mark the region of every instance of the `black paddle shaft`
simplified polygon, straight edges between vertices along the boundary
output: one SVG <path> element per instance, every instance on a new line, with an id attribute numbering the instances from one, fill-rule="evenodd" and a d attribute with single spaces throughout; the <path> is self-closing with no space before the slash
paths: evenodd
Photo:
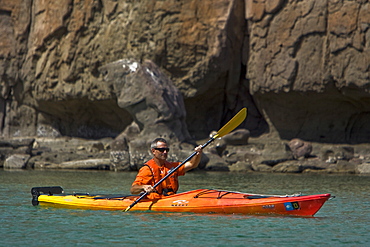
<path id="1" fill-rule="evenodd" d="M 168 174 L 156 183 L 153 187 L 153 189 L 155 188 L 165 180 L 172 174 L 176 171 L 187 162 L 193 158 L 197 153 L 198 152 L 193 152 L 188 158 L 183 161 L 183 162 L 173 169 L 170 170 Z M 142 199 L 147 195 L 148 195 L 148 192 L 145 192 L 134 202 L 124 211 L 127 211 L 134 206 Z M 214 140 L 213 136 L 209 141 L 202 145 L 202 149 L 209 145 Z"/>

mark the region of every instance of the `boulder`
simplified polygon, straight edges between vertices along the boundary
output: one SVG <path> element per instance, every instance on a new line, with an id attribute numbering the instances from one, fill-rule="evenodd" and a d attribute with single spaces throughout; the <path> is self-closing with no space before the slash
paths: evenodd
<path id="1" fill-rule="evenodd" d="M 274 166 L 272 169 L 273 172 L 288 173 L 301 173 L 303 170 L 303 166 L 299 163 L 301 162 L 291 161 L 287 161 L 280 163 Z"/>
<path id="2" fill-rule="evenodd" d="M 248 144 L 248 140 L 250 136 L 250 131 L 246 129 L 238 129 L 226 135 L 221 138 L 225 143 L 227 145 L 246 145 Z"/>
<path id="3" fill-rule="evenodd" d="M 220 156 L 222 156 L 227 147 L 227 145 L 224 140 L 223 138 L 217 138 L 207 147 L 208 151 L 214 154 L 216 154 Z M 216 131 L 212 131 L 209 136 L 210 137 L 214 136 L 217 132 Z"/>
<path id="4" fill-rule="evenodd" d="M 253 171 L 262 172 L 270 172 L 272 171 L 272 167 L 268 165 L 259 163 L 252 163 L 252 167 Z"/>
<path id="5" fill-rule="evenodd" d="M 117 96 L 117 102 L 119 106 L 129 112 L 140 130 L 136 138 L 145 139 L 148 143 L 158 137 L 162 137 L 172 142 L 190 142 L 192 141 L 185 122 L 186 111 L 182 95 L 178 89 L 168 77 L 151 61 L 147 60 L 142 62 L 132 59 L 121 59 L 98 68 L 104 76 L 105 81 L 114 89 L 114 92 Z"/>
<path id="6" fill-rule="evenodd" d="M 7 138 L 9 139 L 1 138 L 0 141 L 0 167 L 5 167 L 5 160 L 13 155 L 15 155 L 21 157 L 18 155 L 27 155 L 26 156 L 30 157 L 35 140 L 34 138 L 12 137 L 14 138 Z M 13 165 L 7 164 L 7 166 L 11 166 L 15 165 L 16 167 L 20 165 L 11 164 Z M 26 160 L 28 161 L 29 158 Z"/>
<path id="7" fill-rule="evenodd" d="M 125 136 L 121 134 L 110 143 L 110 147 L 111 151 L 128 151 L 129 149 L 128 145 L 127 141 L 128 142 Z"/>
<path id="8" fill-rule="evenodd" d="M 245 152 L 242 148 L 242 150 L 233 148 L 228 148 L 226 151 L 224 156 L 221 157 L 230 165 L 237 163 L 239 161 L 246 161 L 245 156 Z"/>
<path id="9" fill-rule="evenodd" d="M 294 158 L 297 159 L 301 157 L 305 157 L 305 158 L 309 157 L 312 151 L 312 144 L 308 142 L 306 142 L 300 139 L 296 138 L 294 139 L 292 139 L 288 144 L 288 145 L 292 152 Z"/>
<path id="10" fill-rule="evenodd" d="M 74 161 L 64 162 L 58 165 L 58 168 L 63 169 L 89 169 L 102 170 L 106 170 L 110 168 L 110 159 L 88 159 L 84 160 L 78 160 Z"/>
<path id="11" fill-rule="evenodd" d="M 271 166 L 273 166 L 281 162 L 292 159 L 292 154 L 289 148 L 286 143 L 286 142 L 278 140 L 267 140 L 265 144 L 261 153 L 261 158 L 260 156 L 261 163 Z"/>
<path id="12" fill-rule="evenodd" d="M 4 169 L 21 169 L 26 168 L 26 165 L 29 159 L 30 159 L 30 155 L 26 154 L 13 154 L 6 159 L 4 163 Z"/>
<path id="13" fill-rule="evenodd" d="M 40 170 L 47 169 L 61 169 L 60 164 L 55 163 L 48 161 L 43 160 L 39 161 L 34 161 L 32 164 L 32 168 L 39 170 L 40 168 Z"/>
<path id="14" fill-rule="evenodd" d="M 130 159 L 130 155 L 128 151 L 111 151 L 110 154 L 110 170 L 119 171 L 126 171 L 131 170 Z"/>
<path id="15" fill-rule="evenodd" d="M 232 164 L 229 168 L 230 172 L 253 172 L 253 169 L 251 164 L 247 162 L 239 161 L 234 164 Z"/>
<path id="16" fill-rule="evenodd" d="M 344 160 L 338 160 L 337 163 L 333 164 L 329 164 L 331 165 L 326 169 L 327 172 L 332 173 L 347 173 L 352 174 L 356 173 L 356 171 L 357 165 L 348 161 Z"/>
<path id="17" fill-rule="evenodd" d="M 358 165 L 356 169 L 356 173 L 363 174 L 370 174 L 370 163 L 364 163 L 359 165 Z"/>
<path id="18" fill-rule="evenodd" d="M 303 171 L 301 172 L 319 171 L 325 171 L 330 165 L 330 164 L 316 157 L 314 158 L 305 159 L 298 162 L 301 164 Z"/>
<path id="19" fill-rule="evenodd" d="M 324 145 L 321 149 L 320 156 L 322 160 L 328 163 L 335 163 L 340 160 L 350 161 L 353 157 L 354 159 L 354 147 L 349 146 L 335 145 Z"/>
<path id="20" fill-rule="evenodd" d="M 220 156 L 213 154 L 210 153 L 208 154 L 207 155 L 209 159 L 209 161 L 207 164 L 204 168 L 204 170 L 209 171 L 229 171 L 229 166 L 227 162 L 223 160 Z"/>
<path id="21" fill-rule="evenodd" d="M 130 157 L 128 141 L 125 133 L 122 133 L 117 137 L 109 144 L 110 148 L 110 158 L 111 170 L 118 171 L 123 171 L 130 170 Z"/>

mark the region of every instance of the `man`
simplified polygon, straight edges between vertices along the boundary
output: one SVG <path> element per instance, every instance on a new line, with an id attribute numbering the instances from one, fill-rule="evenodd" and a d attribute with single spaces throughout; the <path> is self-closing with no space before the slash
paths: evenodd
<path id="1" fill-rule="evenodd" d="M 162 138 L 156 138 L 151 144 L 151 151 L 153 155 L 153 159 L 149 160 L 139 171 L 135 180 L 132 185 L 131 190 L 130 190 L 132 194 L 138 194 L 142 192 L 148 192 L 148 198 L 153 199 L 158 199 L 164 196 L 175 194 L 177 191 L 179 186 L 178 183 L 178 176 L 183 176 L 188 171 L 197 167 L 201 159 L 202 153 L 202 146 L 197 146 L 195 149 L 196 155 L 182 166 L 159 185 L 154 189 L 153 186 L 160 180 L 167 175 L 171 168 L 177 167 L 181 162 L 168 162 L 167 159 L 169 150 L 168 145 L 166 140 Z"/>

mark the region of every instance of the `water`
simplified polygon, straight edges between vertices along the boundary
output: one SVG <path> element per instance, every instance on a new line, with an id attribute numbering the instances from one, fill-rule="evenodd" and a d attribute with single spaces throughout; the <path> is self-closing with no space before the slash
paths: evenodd
<path id="1" fill-rule="evenodd" d="M 273 217 L 242 215 L 226 215 L 179 213 L 149 213 L 79 210 L 35 206 L 31 205 L 30 188 L 37 186 L 62 186 L 66 192 L 82 192 L 116 194 L 127 193 L 136 173 L 117 173 L 105 171 L 4 171 L 0 170 L 0 193 L 1 237 L 0 246 L 148 246 L 335 246 L 370 246 L 370 236 L 368 225 L 370 221 L 370 176 L 342 175 L 269 174 L 246 173 L 242 174 L 211 172 L 192 172 L 180 179 L 180 191 L 202 188 L 208 188 L 267 194 L 291 194 L 299 192 L 306 194 L 331 193 L 337 197 L 333 200 L 329 200 L 313 218 L 281 217 Z"/>

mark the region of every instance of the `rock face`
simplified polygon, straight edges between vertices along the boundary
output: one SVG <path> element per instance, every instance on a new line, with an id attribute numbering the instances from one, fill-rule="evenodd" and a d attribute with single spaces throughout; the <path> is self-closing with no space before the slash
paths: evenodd
<path id="1" fill-rule="evenodd" d="M 297 1 L 258 1 L 246 0 L 246 17 L 250 22 L 249 57 L 247 69 L 251 92 L 255 101 L 269 123 L 270 129 L 284 139 L 299 138 L 312 141 L 327 142 L 368 143 L 370 139 L 368 122 L 370 118 L 369 92 L 370 72 L 370 3 L 366 1 L 339 1 L 319 0 Z"/>
<path id="2" fill-rule="evenodd" d="M 180 124 L 182 132 L 175 132 L 178 139 L 205 139 L 212 130 L 217 130 L 243 107 L 248 107 L 248 117 L 241 127 L 249 130 L 252 138 L 265 133 L 287 140 L 298 138 L 308 141 L 338 143 L 368 143 L 370 139 L 370 97 L 369 93 L 370 71 L 370 3 L 366 1 L 340 1 L 318 0 L 296 1 L 271 0 L 267 1 L 244 0 L 214 0 L 118 1 L 110 0 L 92 1 L 61 1 L 0 0 L 0 134 L 4 137 L 27 136 L 50 137 L 68 136 L 90 138 L 117 137 L 136 121 L 140 129 L 145 114 L 153 115 L 156 105 L 141 112 L 133 97 L 120 97 L 140 95 L 139 87 L 128 87 L 114 88 L 113 77 L 108 83 L 100 72 L 103 67 L 118 60 L 134 61 L 151 68 L 157 67 L 156 71 L 167 75 L 184 99 L 184 105 L 170 111 L 176 124 Z M 131 74 L 126 76 L 126 82 L 135 83 L 142 77 L 133 78 Z M 155 97 L 137 96 L 141 99 L 157 101 Z"/>
<path id="3" fill-rule="evenodd" d="M 133 117 L 127 110 L 121 108 L 112 89 L 103 79 L 99 71 L 100 67 L 121 59 L 150 60 L 169 76 L 184 97 L 187 116 L 186 121 L 190 133 L 197 138 L 204 138 L 211 130 L 218 129 L 244 106 L 248 106 L 251 114 L 250 120 L 245 124 L 256 133 L 262 133 L 259 126 L 264 124 L 262 117 L 252 103 L 245 80 L 240 79 L 245 72 L 241 54 L 245 34 L 244 1 L 179 1 L 175 0 L 150 2 L 142 1 L 114 1 L 110 0 L 77 2 L 67 0 L 57 1 L 23 1 L 1 0 L 0 14 L 2 47 L 0 51 L 0 68 L 2 91 L 1 101 L 2 109 L 1 133 L 5 136 L 25 136 L 29 135 L 50 136 L 75 136 L 89 138 L 115 137 L 132 123 Z M 124 92 L 128 95 L 133 92 Z"/>

